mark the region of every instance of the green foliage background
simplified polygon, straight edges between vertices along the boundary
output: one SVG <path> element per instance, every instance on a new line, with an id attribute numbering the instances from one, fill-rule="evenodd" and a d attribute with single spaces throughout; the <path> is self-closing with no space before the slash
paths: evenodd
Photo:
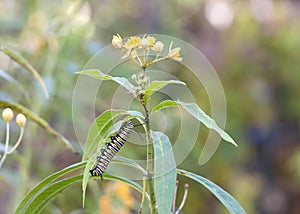
<path id="1" fill-rule="evenodd" d="M 12 83 L 0 77 L 0 98 L 23 104 L 46 119 L 52 126 L 72 142 L 77 141 L 73 128 L 71 107 L 73 90 L 77 77 L 74 72 L 81 70 L 84 64 L 103 47 L 110 43 L 113 34 L 119 33 L 124 37 L 137 34 L 150 33 L 165 34 L 183 39 L 196 47 L 206 55 L 218 73 L 223 85 L 226 96 L 228 110 L 226 130 L 233 136 L 240 146 L 235 150 L 231 145 L 222 143 L 213 158 L 204 166 L 199 166 L 197 162 L 203 145 L 198 144 L 180 167 L 204 176 L 219 184 L 238 200 L 248 213 L 295 213 L 300 209 L 298 204 L 293 201 L 300 196 L 299 185 L 300 172 L 299 123 L 300 106 L 299 95 L 300 62 L 299 58 L 300 42 L 299 4 L 295 1 L 273 1 L 273 12 L 268 20 L 259 20 L 250 6 L 254 1 L 229 1 L 234 13 L 233 23 L 228 28 L 221 30 L 214 28 L 205 16 L 205 0 L 173 1 L 136 1 L 132 0 L 110 1 L 45 1 L 41 0 L 11 1 L 1 0 L 0 5 L 0 43 L 12 47 L 23 55 L 38 71 L 44 79 L 49 90 L 50 99 L 46 100 L 38 85 L 26 71 L 10 61 L 4 54 L 0 53 L 0 69 L 6 71 L 26 89 L 26 97 Z M 8 158 L 1 170 L 3 176 L 0 182 L 0 201 L 1 213 L 11 213 L 29 189 L 50 174 L 80 160 L 80 157 L 72 153 L 33 123 L 28 123 L 26 134 L 18 153 Z M 182 180 L 190 183 L 191 187 L 184 213 L 225 213 L 226 211 L 210 193 L 189 180 Z M 81 209 L 81 187 L 68 190 L 47 207 L 49 213 L 59 211 L 66 213 Z M 194 94 L 198 94 L 197 103 L 209 113 L 209 102 L 205 91 L 193 82 L 191 77 L 177 70 L 172 73 L 188 84 Z M 102 189 L 87 195 L 87 213 L 97 208 L 97 201 Z M 108 100 L 97 103 L 97 114 L 107 109 L 106 103 L 110 103 L 111 88 L 104 88 Z M 269 197 L 274 194 L 279 197 L 270 200 L 279 200 L 277 210 L 273 210 L 268 201 Z M 203 128 L 198 142 L 203 142 L 207 134 L 207 130 Z M 4 135 L 4 124 L 1 120 L 1 143 Z M 138 156 L 138 152 L 128 151 L 133 155 Z M 19 134 L 15 126 L 15 137 Z"/>

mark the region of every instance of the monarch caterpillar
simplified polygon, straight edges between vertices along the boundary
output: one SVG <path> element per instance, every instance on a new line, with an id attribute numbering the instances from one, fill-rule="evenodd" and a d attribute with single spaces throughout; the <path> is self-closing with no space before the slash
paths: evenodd
<path id="1" fill-rule="evenodd" d="M 101 150 L 101 154 L 97 156 L 97 162 L 89 172 L 90 172 L 91 176 L 100 176 L 102 181 L 103 179 L 102 174 L 104 173 L 111 160 L 118 151 L 119 151 L 126 141 L 131 133 L 134 127 L 131 120 L 128 120 L 122 124 L 118 132 L 115 136 L 111 136 L 110 138 L 110 142 L 105 143 L 106 148 L 102 149 Z"/>

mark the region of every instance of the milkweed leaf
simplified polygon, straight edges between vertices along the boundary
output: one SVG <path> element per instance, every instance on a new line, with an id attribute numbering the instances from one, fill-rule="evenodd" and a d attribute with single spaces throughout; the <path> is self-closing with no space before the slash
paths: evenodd
<path id="1" fill-rule="evenodd" d="M 232 196 L 220 187 L 208 179 L 196 174 L 181 169 L 177 169 L 177 173 L 181 175 L 185 176 L 194 180 L 201 184 L 205 187 L 219 199 L 222 204 L 226 207 L 231 214 L 246 214 L 245 210 L 242 207 Z"/>

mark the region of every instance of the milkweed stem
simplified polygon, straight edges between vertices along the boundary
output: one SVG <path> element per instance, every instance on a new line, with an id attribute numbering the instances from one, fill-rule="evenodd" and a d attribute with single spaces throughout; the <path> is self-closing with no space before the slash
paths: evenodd
<path id="1" fill-rule="evenodd" d="M 19 136 L 18 140 L 14 146 L 10 151 L 7 151 L 7 154 L 9 154 L 13 153 L 20 144 L 24 134 L 24 127 L 21 127 L 20 135 Z"/>
<path id="2" fill-rule="evenodd" d="M 4 162 L 6 158 L 9 144 L 9 136 L 10 132 L 9 128 L 10 128 L 9 122 L 6 122 L 6 136 L 5 147 L 3 155 L 1 156 L 0 165 L 0 169 L 1 167 Z"/>
<path id="3" fill-rule="evenodd" d="M 149 111 L 148 102 L 143 100 L 141 103 L 144 109 L 145 115 L 145 123 L 146 133 L 147 149 L 147 153 L 146 176 L 142 179 L 146 181 L 144 183 L 143 181 L 144 191 L 148 186 L 148 189 L 150 197 L 150 206 L 151 212 L 152 214 L 156 214 L 157 212 L 156 198 L 155 197 L 154 182 L 153 178 L 154 172 L 154 168 L 153 159 L 154 161 L 153 144 L 152 139 L 150 135 L 150 124 Z"/>

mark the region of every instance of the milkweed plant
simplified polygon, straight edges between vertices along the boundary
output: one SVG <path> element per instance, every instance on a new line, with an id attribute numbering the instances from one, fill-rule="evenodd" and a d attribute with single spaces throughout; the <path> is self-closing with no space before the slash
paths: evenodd
<path id="1" fill-rule="evenodd" d="M 81 162 L 72 165 L 47 177 L 32 189 L 24 198 L 17 208 L 16 213 L 39 213 L 46 205 L 51 200 L 65 189 L 78 182 L 82 182 L 83 202 L 84 207 L 87 187 L 90 180 L 97 180 L 99 185 L 103 185 L 102 180 L 114 180 L 123 182 L 141 193 L 140 204 L 137 213 L 149 213 L 149 209 L 151 214 L 181 213 L 188 198 L 188 184 L 184 185 L 184 194 L 180 204 L 176 204 L 177 190 L 180 186 L 177 176 L 184 176 L 201 184 L 217 197 L 231 214 L 241 214 L 246 213 L 240 205 L 232 196 L 210 180 L 194 173 L 177 168 L 169 137 L 163 132 L 153 130 L 150 120 L 153 114 L 160 110 L 171 107 L 179 107 L 185 110 L 200 123 L 204 124 L 207 128 L 212 129 L 218 133 L 222 139 L 236 146 L 235 141 L 209 116 L 195 103 L 188 103 L 178 100 L 167 99 L 157 103 L 151 103 L 155 99 L 151 99 L 154 93 L 170 84 L 187 85 L 183 82 L 176 80 L 150 80 L 147 70 L 150 66 L 164 60 L 173 60 L 179 62 L 183 61 L 180 47 L 174 47 L 172 40 L 168 46 L 152 35 L 134 36 L 124 39 L 118 34 L 112 37 L 112 46 L 123 53 L 122 60 L 131 60 L 140 68 L 140 72 L 132 75 L 131 81 L 124 77 L 111 76 L 98 69 L 90 69 L 76 72 L 81 75 L 86 75 L 104 81 L 112 81 L 122 86 L 134 97 L 141 107 L 142 111 L 122 109 L 108 109 L 96 118 L 90 127 L 84 149 Z M 145 155 L 146 163 L 143 167 L 138 162 L 118 155 L 117 153 L 129 138 L 136 125 L 142 127 L 145 138 L 139 138 L 146 142 Z M 116 175 L 109 174 L 106 170 L 111 161 L 124 167 L 132 167 L 139 171 L 141 175 L 140 182 Z M 74 175 L 74 171 L 83 168 L 83 174 L 79 173 Z M 168 49 L 167 54 L 161 54 L 164 49 Z M 120 124 L 117 127 L 115 121 Z"/>

